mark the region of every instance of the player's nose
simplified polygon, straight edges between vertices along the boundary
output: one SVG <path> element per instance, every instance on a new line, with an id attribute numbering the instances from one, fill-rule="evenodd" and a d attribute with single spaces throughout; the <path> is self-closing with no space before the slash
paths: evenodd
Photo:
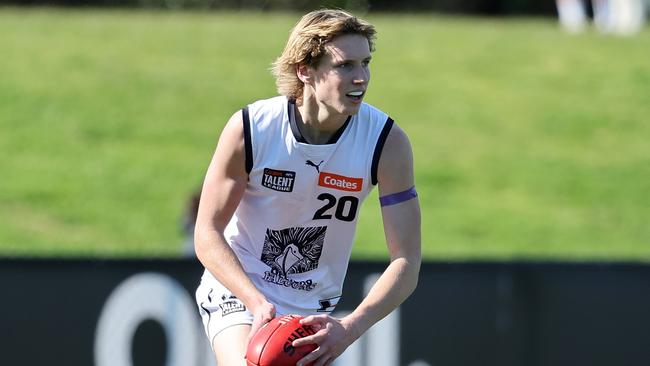
<path id="1" fill-rule="evenodd" d="M 360 84 L 364 84 L 368 82 L 370 77 L 370 74 L 368 69 L 364 67 L 356 67 L 353 76 L 353 83 L 358 85 Z"/>

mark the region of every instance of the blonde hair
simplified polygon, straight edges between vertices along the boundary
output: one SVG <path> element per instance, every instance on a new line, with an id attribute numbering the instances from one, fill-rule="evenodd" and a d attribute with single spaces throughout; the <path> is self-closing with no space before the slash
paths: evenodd
<path id="1" fill-rule="evenodd" d="M 304 86 L 303 82 L 296 76 L 296 67 L 304 65 L 315 68 L 325 53 L 325 45 L 336 37 L 347 34 L 358 34 L 364 36 L 368 41 L 370 50 L 374 52 L 374 42 L 376 31 L 373 25 L 346 12 L 341 10 L 324 9 L 310 12 L 302 17 L 292 30 L 283 52 L 272 65 L 271 71 L 276 78 L 276 85 L 279 93 L 293 99 L 301 99 Z"/>

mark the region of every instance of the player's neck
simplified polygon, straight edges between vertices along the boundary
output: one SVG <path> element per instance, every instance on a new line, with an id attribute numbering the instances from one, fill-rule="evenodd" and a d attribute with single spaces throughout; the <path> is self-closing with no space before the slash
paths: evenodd
<path id="1" fill-rule="evenodd" d="M 311 144 L 326 144 L 330 139 L 345 123 L 348 117 L 340 114 L 319 103 L 313 98 L 304 98 L 296 102 L 296 109 L 295 114 L 296 122 L 304 138 Z"/>

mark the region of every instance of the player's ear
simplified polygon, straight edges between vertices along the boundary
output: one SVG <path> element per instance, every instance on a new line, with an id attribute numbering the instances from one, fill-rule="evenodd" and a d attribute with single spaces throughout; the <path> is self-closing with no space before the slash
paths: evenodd
<path id="1" fill-rule="evenodd" d="M 305 84 L 310 84 L 312 79 L 311 78 L 311 70 L 307 65 L 303 64 L 296 66 L 296 73 L 298 78 Z"/>

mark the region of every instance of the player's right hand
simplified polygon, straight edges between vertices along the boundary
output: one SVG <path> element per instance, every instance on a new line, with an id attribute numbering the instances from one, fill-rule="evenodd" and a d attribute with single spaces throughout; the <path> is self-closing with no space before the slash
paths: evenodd
<path id="1" fill-rule="evenodd" d="M 317 333 L 296 339 L 292 344 L 295 347 L 300 347 L 309 344 L 316 344 L 318 347 L 299 361 L 296 365 L 309 365 L 320 366 L 331 365 L 333 361 L 345 351 L 360 335 L 345 319 L 340 319 L 332 317 L 328 315 L 311 315 L 300 320 L 300 324 L 311 326 Z"/>
<path id="2" fill-rule="evenodd" d="M 258 332 L 261 327 L 272 320 L 276 315 L 276 310 L 274 305 L 265 300 L 254 308 L 249 309 L 253 315 L 253 321 L 249 335 L 248 335 L 246 344 L 249 344 L 253 336 Z"/>

